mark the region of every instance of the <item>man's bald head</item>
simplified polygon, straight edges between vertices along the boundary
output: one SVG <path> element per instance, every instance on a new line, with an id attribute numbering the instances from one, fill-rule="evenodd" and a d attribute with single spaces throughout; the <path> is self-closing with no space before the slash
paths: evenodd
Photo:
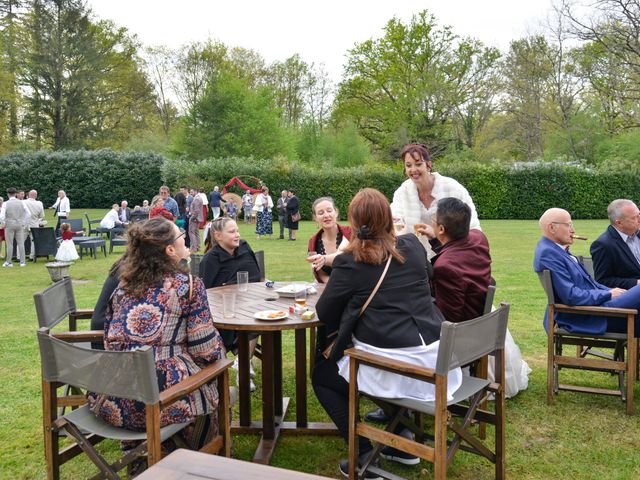
<path id="1" fill-rule="evenodd" d="M 539 224 L 543 235 L 556 243 L 564 246 L 572 244 L 574 231 L 571 216 L 568 211 L 560 208 L 550 208 L 543 213 L 539 220 Z"/>

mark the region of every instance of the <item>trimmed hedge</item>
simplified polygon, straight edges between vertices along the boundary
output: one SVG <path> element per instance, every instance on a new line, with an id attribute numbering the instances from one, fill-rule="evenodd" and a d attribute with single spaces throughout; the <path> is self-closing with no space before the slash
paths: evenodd
<path id="1" fill-rule="evenodd" d="M 456 179 L 468 189 L 477 208 L 480 218 L 491 219 L 537 219 L 547 208 L 558 207 L 568 210 L 575 219 L 601 219 L 607 216 L 606 210 L 609 203 L 616 198 L 627 198 L 637 203 L 640 199 L 640 172 L 636 170 L 616 170 L 609 166 L 605 169 L 589 169 L 579 166 L 556 163 L 533 163 L 522 165 L 491 165 L 447 166 L 440 172 Z"/>
<path id="2" fill-rule="evenodd" d="M 180 184 L 204 188 L 207 193 L 216 185 L 221 187 L 235 176 L 251 176 L 259 178 L 269 187 L 275 203 L 281 189 L 296 188 L 303 218 L 310 219 L 312 202 L 320 196 L 333 196 L 344 219 L 351 199 L 359 189 L 368 186 L 375 187 L 391 199 L 395 190 L 405 178 L 400 163 L 389 165 L 369 165 L 353 168 L 310 167 L 302 164 L 290 164 L 285 159 L 261 160 L 246 158 L 209 159 L 203 160 L 167 159 L 156 153 L 100 151 L 75 151 L 14 153 L 0 158 L 0 193 L 12 186 L 26 190 L 33 188 L 38 190 L 40 199 L 48 206 L 55 201 L 58 189 L 65 189 L 70 199 L 72 208 L 109 208 L 111 204 L 127 198 L 131 206 L 141 203 L 144 198 L 151 199 L 158 191 L 159 186 L 166 182 L 174 192 Z M 557 163 L 534 163 L 521 165 L 483 164 L 436 164 L 436 170 L 459 181 L 468 189 L 482 219 L 537 219 L 546 208 L 557 206 L 569 210 L 574 218 L 606 218 L 606 206 L 615 198 L 628 198 L 638 203 L 640 195 L 640 169 L 615 170 L 610 166 L 599 170 Z M 234 186 L 231 191 L 242 194 L 241 188 Z"/>
<path id="3" fill-rule="evenodd" d="M 94 151 L 61 151 L 55 152 L 45 151 L 14 153 L 0 157 L 0 193 L 4 198 L 7 189 L 12 186 L 26 191 L 36 189 L 46 208 L 55 202 L 58 190 L 64 189 L 70 200 L 72 212 L 75 208 L 109 208 L 114 203 L 118 203 L 125 198 L 131 206 L 142 204 L 143 199 L 151 200 L 162 184 L 162 168 L 165 158 L 153 153 L 127 152 L 117 152 L 107 149 Z"/>
<path id="4" fill-rule="evenodd" d="M 588 169 L 580 166 L 557 163 L 535 163 L 520 165 L 487 164 L 439 165 L 434 166 L 441 174 L 453 177 L 468 189 L 482 219 L 537 219 L 546 209 L 554 206 L 567 209 L 574 218 L 606 218 L 606 207 L 615 198 L 626 198 L 636 201 L 640 200 L 640 170 L 612 170 L 610 166 L 601 170 Z M 209 191 L 216 185 L 222 186 L 234 176 L 249 175 L 259 178 L 269 187 L 275 202 L 280 190 L 294 187 L 300 200 L 302 217 L 310 220 L 312 201 L 321 196 L 333 196 L 341 213 L 341 217 L 345 218 L 348 204 L 355 193 L 365 186 L 376 187 L 391 200 L 395 190 L 405 178 L 400 163 L 390 166 L 380 165 L 341 169 L 325 167 L 318 170 L 301 165 L 293 165 L 281 160 L 263 160 L 230 158 L 192 161 L 186 159 L 168 160 L 165 164 L 164 174 L 168 184 L 175 187 L 181 183 L 200 186 Z"/>

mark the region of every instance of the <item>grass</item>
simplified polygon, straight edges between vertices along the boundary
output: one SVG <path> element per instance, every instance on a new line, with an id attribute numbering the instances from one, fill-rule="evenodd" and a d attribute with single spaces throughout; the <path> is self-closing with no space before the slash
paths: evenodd
<path id="1" fill-rule="evenodd" d="M 602 479 L 640 479 L 640 437 L 637 433 L 638 417 L 625 415 L 623 406 L 617 398 L 561 392 L 554 407 L 545 404 L 546 372 L 546 339 L 542 326 L 542 317 L 545 300 L 532 266 L 533 251 L 539 236 L 537 221 L 483 221 L 482 225 L 490 241 L 493 260 L 493 272 L 498 286 L 496 301 L 511 302 L 510 329 L 532 371 L 528 389 L 507 402 L 507 477 L 518 479 Z M 42 259 L 24 268 L 0 269 L 0 377 L 4 381 L 0 393 L 0 478 L 32 479 L 45 478 L 41 423 L 39 356 L 35 339 L 36 321 L 32 295 L 51 284 Z M 337 478 L 337 462 L 346 455 L 346 445 L 340 438 L 283 436 L 273 456 L 273 465 Z M 267 278 L 276 280 L 311 279 L 305 258 L 307 240 L 316 227 L 311 222 L 302 222 L 297 241 L 256 240 L 251 226 L 241 225 L 241 232 L 255 250 L 265 249 Z M 117 258 L 115 254 L 106 258 L 86 258 L 71 267 L 77 303 L 80 308 L 91 308 L 96 301 L 109 267 Z M 448 479 L 493 479 L 493 470 L 487 461 L 460 451 L 450 467 Z M 285 393 L 294 394 L 293 356 L 293 336 L 284 335 Z M 82 457 L 62 466 L 62 478 L 85 478 L 93 474 L 95 468 Z M 234 457 L 249 460 L 257 443 L 256 436 L 236 436 L 234 440 Z M 432 478 L 432 466 L 423 462 L 417 467 L 392 467 L 395 473 L 413 479 Z M 577 232 L 593 239 L 608 225 L 606 221 L 579 221 L 575 222 Z M 586 383 L 615 385 L 613 377 L 591 372 L 576 372 Z M 309 420 L 321 421 L 327 418 L 310 390 Z M 105 441 L 100 450 L 111 456 L 117 452 L 117 445 Z M 588 254 L 589 241 L 574 245 L 575 254 Z M 252 402 L 255 417 L 259 417 L 259 384 Z M 88 211 L 93 219 L 102 216 L 103 211 Z M 639 386 L 634 395 L 640 396 Z"/>

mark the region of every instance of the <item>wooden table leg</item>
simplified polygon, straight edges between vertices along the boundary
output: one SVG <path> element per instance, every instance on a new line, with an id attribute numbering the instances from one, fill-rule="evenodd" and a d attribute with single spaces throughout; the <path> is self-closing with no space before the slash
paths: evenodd
<path id="1" fill-rule="evenodd" d="M 263 438 L 269 440 L 274 439 L 275 433 L 274 388 L 274 332 L 264 332 L 262 335 L 262 385 L 263 397 L 262 401 L 263 419 Z"/>
<path id="2" fill-rule="evenodd" d="M 300 428 L 307 428 L 307 388 L 306 365 L 306 329 L 297 329 L 295 332 L 295 358 L 296 380 L 296 425 Z"/>
<path id="3" fill-rule="evenodd" d="M 274 412 L 276 417 L 283 415 L 283 392 L 282 385 L 283 381 L 282 366 L 282 331 L 273 332 L 274 348 L 273 353 L 274 371 L 273 375 L 274 389 Z"/>
<path id="4" fill-rule="evenodd" d="M 245 427 L 250 425 L 251 421 L 250 387 L 249 386 L 250 379 L 249 372 L 249 345 L 248 332 L 244 331 L 238 331 L 238 373 L 239 379 L 238 383 L 239 387 L 239 417 L 240 425 Z"/>

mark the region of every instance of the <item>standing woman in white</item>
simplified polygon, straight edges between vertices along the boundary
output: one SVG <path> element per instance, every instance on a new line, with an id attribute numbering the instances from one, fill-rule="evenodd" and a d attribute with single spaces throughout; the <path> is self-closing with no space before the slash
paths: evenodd
<path id="1" fill-rule="evenodd" d="M 57 217 L 57 223 L 55 231 L 56 237 L 60 236 L 60 225 L 65 222 L 68 217 L 70 213 L 70 202 L 64 191 L 60 190 L 58 193 L 58 197 L 55 202 L 50 208 L 55 209 L 55 214 Z"/>
<path id="2" fill-rule="evenodd" d="M 467 204 L 471 209 L 471 217 L 470 228 L 481 230 L 480 224 L 474 203 L 466 188 L 452 178 L 443 176 L 433 171 L 433 164 L 429 151 L 425 145 L 414 143 L 405 146 L 401 151 L 400 158 L 404 163 L 405 174 L 409 178 L 395 191 L 391 207 L 394 217 L 403 219 L 409 232 L 413 232 L 413 225 L 420 224 L 431 225 L 437 209 L 437 203 L 439 199 L 447 197 L 455 197 Z M 420 239 L 430 259 L 434 254 L 425 236 L 421 235 Z"/>

